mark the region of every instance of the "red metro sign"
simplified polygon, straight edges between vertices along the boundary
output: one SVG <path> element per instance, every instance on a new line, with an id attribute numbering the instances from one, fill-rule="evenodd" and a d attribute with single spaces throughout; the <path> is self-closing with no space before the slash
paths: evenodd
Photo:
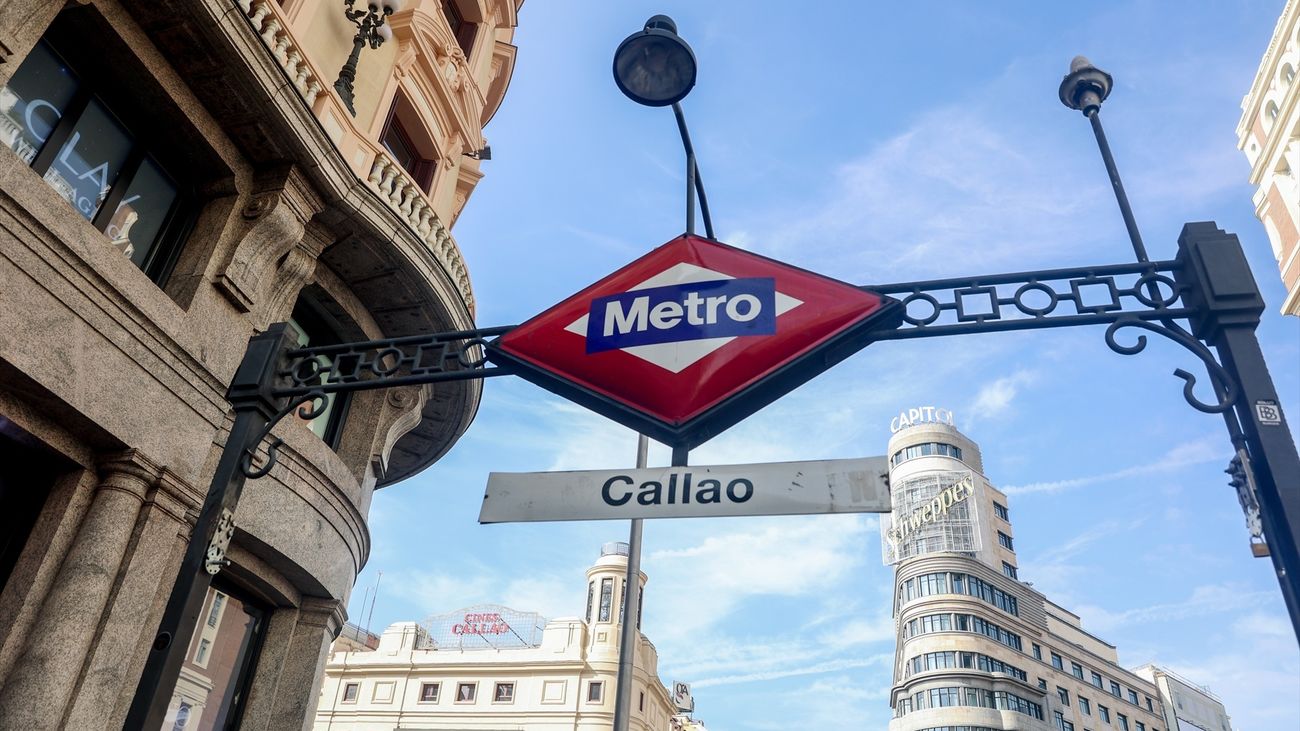
<path id="1" fill-rule="evenodd" d="M 668 445 L 690 448 L 704 442 L 869 344 L 873 331 L 895 328 L 901 323 L 902 305 L 894 299 L 708 239 L 683 234 L 508 332 L 488 346 L 488 359 L 522 377 Z"/>

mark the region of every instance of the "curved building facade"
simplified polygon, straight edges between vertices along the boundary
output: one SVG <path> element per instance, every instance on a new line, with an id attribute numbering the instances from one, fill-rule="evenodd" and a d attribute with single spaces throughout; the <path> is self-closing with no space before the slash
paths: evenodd
<path id="1" fill-rule="evenodd" d="M 225 394 L 251 336 L 288 320 L 299 343 L 315 345 L 472 328 L 475 306 L 467 269 L 450 229 L 480 178 L 483 126 L 501 103 L 514 65 L 512 39 L 520 0 L 409 0 L 389 18 L 390 40 L 361 53 L 352 100 L 333 89 L 356 32 L 340 0 L 196 0 L 189 2 L 0 0 L 0 729 L 122 729 L 195 519 L 234 419 Z M 271 436 L 284 440 L 277 466 L 243 493 L 226 566 L 207 596 L 165 723 L 165 729 L 291 729 L 309 726 L 326 649 L 345 621 L 344 605 L 371 546 L 366 517 L 374 490 L 415 474 L 449 450 L 474 417 L 481 387 L 468 381 L 434 388 L 407 387 L 340 397 L 315 420 L 284 419 Z"/>
<path id="2" fill-rule="evenodd" d="M 889 444 L 892 513 L 881 520 L 885 561 L 896 565 L 894 602 L 897 636 L 891 704 L 894 712 L 889 731 L 930 731 L 1077 730 L 1166 731 L 1155 686 L 1119 666 L 1115 648 L 1083 630 L 1079 619 L 1020 580 L 1007 498 L 985 477 L 979 447 L 954 426 L 949 411 L 927 408 L 903 413 Z"/>

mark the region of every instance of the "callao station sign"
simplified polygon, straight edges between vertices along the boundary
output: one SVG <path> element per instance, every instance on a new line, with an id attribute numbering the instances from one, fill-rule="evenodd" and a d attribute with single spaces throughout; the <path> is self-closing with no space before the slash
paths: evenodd
<path id="1" fill-rule="evenodd" d="M 487 345 L 487 359 L 542 387 L 674 448 L 689 449 L 710 439 L 869 344 L 870 333 L 899 326 L 904 308 L 897 300 L 709 239 L 685 233 L 552 307 Z M 491 474 L 480 522 L 884 511 L 889 509 L 883 457 L 865 460 L 558 473 Z"/>

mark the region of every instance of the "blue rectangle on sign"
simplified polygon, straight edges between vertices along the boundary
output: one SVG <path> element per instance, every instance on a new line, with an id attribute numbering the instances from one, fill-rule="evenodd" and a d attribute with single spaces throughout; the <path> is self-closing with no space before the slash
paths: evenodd
<path id="1" fill-rule="evenodd" d="M 637 290 L 595 299 L 591 303 L 587 326 L 586 351 L 592 353 L 634 346 L 749 335 L 771 335 L 776 333 L 775 283 L 773 278 L 738 278 L 679 284 Z"/>

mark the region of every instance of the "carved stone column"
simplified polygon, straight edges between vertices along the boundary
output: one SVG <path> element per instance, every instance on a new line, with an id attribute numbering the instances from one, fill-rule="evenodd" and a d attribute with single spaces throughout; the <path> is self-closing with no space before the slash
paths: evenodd
<path id="1" fill-rule="evenodd" d="M 86 666 L 85 678 L 75 694 L 66 727 L 78 729 L 120 728 L 126 715 L 133 690 L 142 671 L 146 655 L 188 540 L 203 496 L 199 490 L 183 482 L 168 470 L 164 471 L 146 496 L 137 536 L 119 572 L 119 588 L 107 609 Z"/>
<path id="2" fill-rule="evenodd" d="M 28 639 L 27 646 L 0 694 L 0 731 L 40 731 L 64 728 L 63 719 L 93 647 L 99 638 L 98 629 L 106 607 L 119 590 L 119 570 L 136 531 L 137 520 L 146 495 L 159 477 L 159 467 L 134 450 L 103 459 L 98 468 L 102 478 L 93 500 Z"/>

